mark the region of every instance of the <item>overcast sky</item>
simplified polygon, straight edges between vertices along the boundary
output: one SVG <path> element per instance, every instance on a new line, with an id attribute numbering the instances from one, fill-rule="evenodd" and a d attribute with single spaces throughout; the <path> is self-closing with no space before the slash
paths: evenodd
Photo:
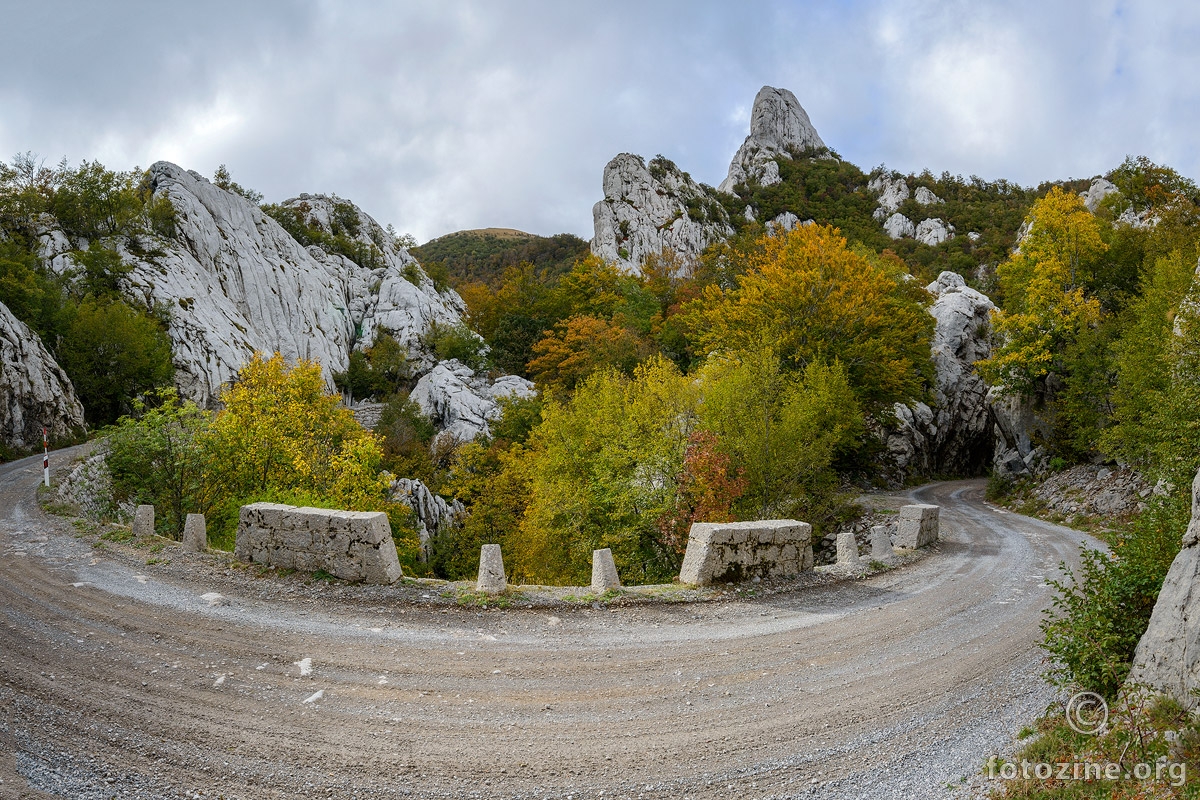
<path id="1" fill-rule="evenodd" d="M 1029 183 L 1105 173 L 1129 154 L 1143 154 L 1200 179 L 1200 4 L 1190 0 L 961 2 L 894 0 L 851 2 L 454 2 L 244 2 L 12 2 L 0 0 L 5 35 L 0 54 L 0 161 L 30 149 L 48 161 L 96 159 L 117 170 L 166 159 L 209 176 L 224 162 L 236 180 L 276 202 L 303 192 L 339 194 L 420 241 L 467 227 L 513 227 L 544 235 L 568 231 L 589 239 L 604 164 L 619 152 L 668 156 L 699 181 L 717 185 L 746 133 L 753 96 L 764 83 L 795 92 L 825 142 L 864 170 L 882 163 L 905 172 L 926 169 Z"/>

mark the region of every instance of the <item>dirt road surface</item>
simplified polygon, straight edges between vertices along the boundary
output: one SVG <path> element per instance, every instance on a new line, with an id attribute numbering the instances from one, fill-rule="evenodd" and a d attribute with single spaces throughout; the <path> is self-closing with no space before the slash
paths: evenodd
<path id="1" fill-rule="evenodd" d="M 1055 696 L 1041 679 L 1038 624 L 1060 561 L 1074 563 L 1085 535 L 985 505 L 981 480 L 933 484 L 910 493 L 914 499 L 941 504 L 943 541 L 929 558 L 873 577 L 773 596 L 717 602 L 555 612 L 416 607 L 379 601 L 349 607 L 303 600 L 264 600 L 234 584 L 170 578 L 112 559 L 80 539 L 68 521 L 43 514 L 35 500 L 41 456 L 0 467 L 0 797 L 137 798 L 735 797 L 923 798 L 951 795 Z M 212 607 L 199 596 L 216 590 L 230 602 Z"/>

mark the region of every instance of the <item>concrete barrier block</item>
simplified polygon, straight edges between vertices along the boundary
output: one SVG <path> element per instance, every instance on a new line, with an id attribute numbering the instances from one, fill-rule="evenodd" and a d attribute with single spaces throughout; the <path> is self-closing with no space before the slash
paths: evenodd
<path id="1" fill-rule="evenodd" d="M 610 548 L 593 550 L 591 589 L 594 593 L 601 594 L 610 590 L 622 588 Z"/>
<path id="2" fill-rule="evenodd" d="M 136 507 L 132 527 L 132 531 L 134 538 L 143 538 L 155 535 L 155 511 L 153 505 L 140 505 Z"/>
<path id="3" fill-rule="evenodd" d="M 477 591 L 490 594 L 503 593 L 507 587 L 506 574 L 504 568 L 500 544 L 486 544 L 481 547 L 480 563 L 477 581 Z"/>
<path id="4" fill-rule="evenodd" d="M 764 520 L 760 521 L 725 523 L 694 523 L 689 533 L 689 539 L 680 574 L 681 583 L 697 585 L 745 580 L 754 577 L 766 578 L 793 575 L 812 568 L 811 541 L 811 525 L 795 520 Z"/>
<path id="5" fill-rule="evenodd" d="M 205 552 L 207 548 L 206 521 L 203 514 L 189 513 L 186 518 L 182 540 L 183 550 L 190 552 Z"/>
<path id="6" fill-rule="evenodd" d="M 337 577 L 352 581 L 365 580 L 372 583 L 391 584 L 403 576 L 386 515 L 382 512 L 354 512 L 263 503 L 242 506 L 234 551 L 237 558 L 286 569 L 323 570 Z"/>
<path id="7" fill-rule="evenodd" d="M 860 565 L 860 559 L 858 551 L 858 547 L 855 535 L 851 530 L 847 532 L 842 532 L 837 535 L 837 564 L 840 566 L 856 567 Z"/>
<path id="8" fill-rule="evenodd" d="M 893 558 L 895 554 L 888 531 L 886 526 L 874 526 L 871 530 L 871 555 L 872 559 L 886 563 Z"/>
<path id="9" fill-rule="evenodd" d="M 921 504 L 903 506 L 900 511 L 896 541 L 895 546 L 910 549 L 916 549 L 936 542 L 939 535 L 939 507 L 935 505 Z"/>

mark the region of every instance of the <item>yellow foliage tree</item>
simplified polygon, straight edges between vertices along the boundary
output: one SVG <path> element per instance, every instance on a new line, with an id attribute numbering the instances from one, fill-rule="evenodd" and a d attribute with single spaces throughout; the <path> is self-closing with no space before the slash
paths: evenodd
<path id="1" fill-rule="evenodd" d="M 780 356 L 786 369 L 803 369 L 812 363 L 840 361 L 857 396 L 868 403 L 883 404 L 923 395 L 931 370 L 928 345 L 934 322 L 919 303 L 907 296 L 884 268 L 850 249 L 835 227 L 808 224 L 783 235 L 765 235 L 740 257 L 746 259 L 746 270 L 736 278 L 736 288 L 726 289 L 709 284 L 700 299 L 688 305 L 687 312 L 703 354 L 757 352 L 768 346 Z"/>
<path id="2" fill-rule="evenodd" d="M 411 565 L 416 547 L 406 507 L 387 500 L 390 475 L 380 469 L 382 453 L 378 437 L 358 425 L 351 411 L 340 406 L 338 395 L 327 394 L 319 363 L 302 360 L 291 366 L 278 352 L 268 359 L 256 354 L 240 372 L 236 381 L 219 395 L 223 407 L 201 439 L 206 465 L 205 491 L 210 495 L 208 506 L 216 509 L 214 524 L 220 534 L 236 524 L 236 508 L 242 504 L 263 499 L 356 510 L 388 511 L 402 554 Z"/>
<path id="3" fill-rule="evenodd" d="M 1108 248 L 1101 237 L 1100 224 L 1079 197 L 1054 186 L 1046 196 L 1035 203 L 1026 219 L 1030 231 L 1015 254 L 997 270 L 1005 308 L 993 312 L 992 325 L 999 344 L 990 357 L 977 365 L 986 380 L 1016 394 L 1031 394 L 1039 381 L 1055 368 L 1057 358 L 1082 330 L 1100 320 L 1100 303 L 1086 294 L 1081 284 L 1083 277 Z"/>

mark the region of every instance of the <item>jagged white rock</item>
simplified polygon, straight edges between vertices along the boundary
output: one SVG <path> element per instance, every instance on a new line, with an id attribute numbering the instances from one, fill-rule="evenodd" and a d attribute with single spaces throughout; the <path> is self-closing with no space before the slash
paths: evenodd
<path id="1" fill-rule="evenodd" d="M 1102 177 L 1094 179 L 1088 190 L 1079 194 L 1081 198 L 1090 212 L 1095 213 L 1104 199 L 1110 195 L 1119 192 L 1118 188 L 1110 181 Z"/>
<path id="2" fill-rule="evenodd" d="M 928 310 L 935 320 L 931 352 L 935 370 L 934 403 L 932 407 L 918 401 L 911 409 L 898 403 L 895 408 L 899 423 L 897 429 L 888 439 L 887 447 L 898 464 L 909 470 L 976 473 L 985 465 L 990 450 L 993 419 L 988 396 L 989 389 L 973 365 L 990 354 L 988 327 L 993 304 L 985 295 L 967 286 L 965 280 L 956 273 L 946 271 L 925 288 L 937 298 Z"/>
<path id="3" fill-rule="evenodd" d="M 400 478 L 393 480 L 389 490 L 389 499 L 404 503 L 411 508 L 417 521 L 420 542 L 423 553 L 428 557 L 431 539 L 444 532 L 454 525 L 466 515 L 466 509 L 463 503 L 456 499 L 450 502 L 434 493 L 421 481 L 417 479 Z"/>
<path id="4" fill-rule="evenodd" d="M 868 182 L 868 190 L 877 193 L 878 208 L 874 211 L 873 215 L 876 220 L 883 220 L 896 212 L 900 205 L 910 197 L 910 191 L 904 178 L 899 176 L 891 177 L 884 175 L 880 175 Z"/>
<path id="5" fill-rule="evenodd" d="M 82 429 L 84 424 L 83 411 L 71 382 L 35 333 L 15 317 L 5 305 L 0 302 L 0 443 L 15 449 L 23 449 L 41 445 L 43 425 L 51 437 L 62 438 Z"/>
<path id="6" fill-rule="evenodd" d="M 1142 685 L 1167 693 L 1187 708 L 1195 708 L 1200 701 L 1195 693 L 1200 687 L 1200 472 L 1198 472 L 1192 486 L 1192 514 L 1189 526 L 1184 535 L 1182 548 L 1173 561 L 1159 594 L 1148 626 L 1137 646 L 1127 684 Z"/>
<path id="7" fill-rule="evenodd" d="M 912 221 L 898 211 L 887 218 L 884 224 L 885 232 L 893 239 L 897 239 L 913 236 L 916 229 Z"/>
<path id="8" fill-rule="evenodd" d="M 707 189 L 697 184 L 674 164 L 665 158 L 654 158 L 647 166 L 639 156 L 626 153 L 614 157 L 605 167 L 603 177 L 604 198 L 593 206 L 594 236 L 591 245 L 592 252 L 605 260 L 614 262 L 625 271 L 637 274 L 647 255 L 669 249 L 686 258 L 696 257 L 709 244 L 734 234 L 726 211 Z"/>
<path id="9" fill-rule="evenodd" d="M 780 181 L 776 157 L 791 158 L 793 152 L 826 148 L 804 109 L 791 91 L 764 85 L 756 95 L 752 109 L 749 135 L 735 155 L 730 165 L 727 176 L 718 187 L 723 192 L 732 193 L 738 184 L 756 182 L 766 187 Z"/>
<path id="10" fill-rule="evenodd" d="M 914 193 L 914 200 L 923 206 L 943 203 L 944 201 L 928 188 L 924 187 L 918 187 Z"/>
<path id="11" fill-rule="evenodd" d="M 369 344 L 377 325 L 394 334 L 422 369 L 431 367 L 435 360 L 421 345 L 420 336 L 434 321 L 453 326 L 461 322 L 464 304 L 454 291 L 437 292 L 411 256 L 370 218 L 354 206 L 360 224 L 355 240 L 378 248 L 378 263 L 369 268 L 315 246 L 303 247 L 255 204 L 171 163 L 157 162 L 147 172 L 155 196 L 169 198 L 176 212 L 176 235 L 172 238 L 146 237 L 134 251 L 126 240 L 110 242 L 133 267 L 121 289 L 128 298 L 147 307 L 159 305 L 170 309 L 169 332 L 181 395 L 211 406 L 218 391 L 255 352 L 279 352 L 289 359 L 306 358 L 319 360 L 327 377 L 345 368 L 352 348 Z M 59 272 L 72 267 L 69 252 L 77 246 L 52 227 L 41 235 L 42 259 Z M 308 222 L 329 227 L 334 201 L 320 196 L 306 196 L 281 204 L 295 209 L 306 203 Z M 417 277 L 417 286 L 405 279 L 405 272 Z"/>
<path id="12" fill-rule="evenodd" d="M 530 397 L 535 393 L 533 383 L 518 376 L 504 376 L 493 382 L 455 359 L 439 363 L 420 379 L 409 396 L 438 428 L 458 441 L 471 441 L 479 435 L 490 433 L 489 423 L 498 419 L 501 412 L 499 401 L 504 396 Z"/>
<path id="13" fill-rule="evenodd" d="M 954 238 L 954 227 L 946 223 L 940 218 L 925 219 L 916 225 L 914 236 L 917 240 L 928 245 L 933 246 Z"/>
<path id="14" fill-rule="evenodd" d="M 766 228 L 769 233 L 773 233 L 778 229 L 788 232 L 792 231 L 800 222 L 798 216 L 790 212 L 784 212 L 767 222 Z"/>

